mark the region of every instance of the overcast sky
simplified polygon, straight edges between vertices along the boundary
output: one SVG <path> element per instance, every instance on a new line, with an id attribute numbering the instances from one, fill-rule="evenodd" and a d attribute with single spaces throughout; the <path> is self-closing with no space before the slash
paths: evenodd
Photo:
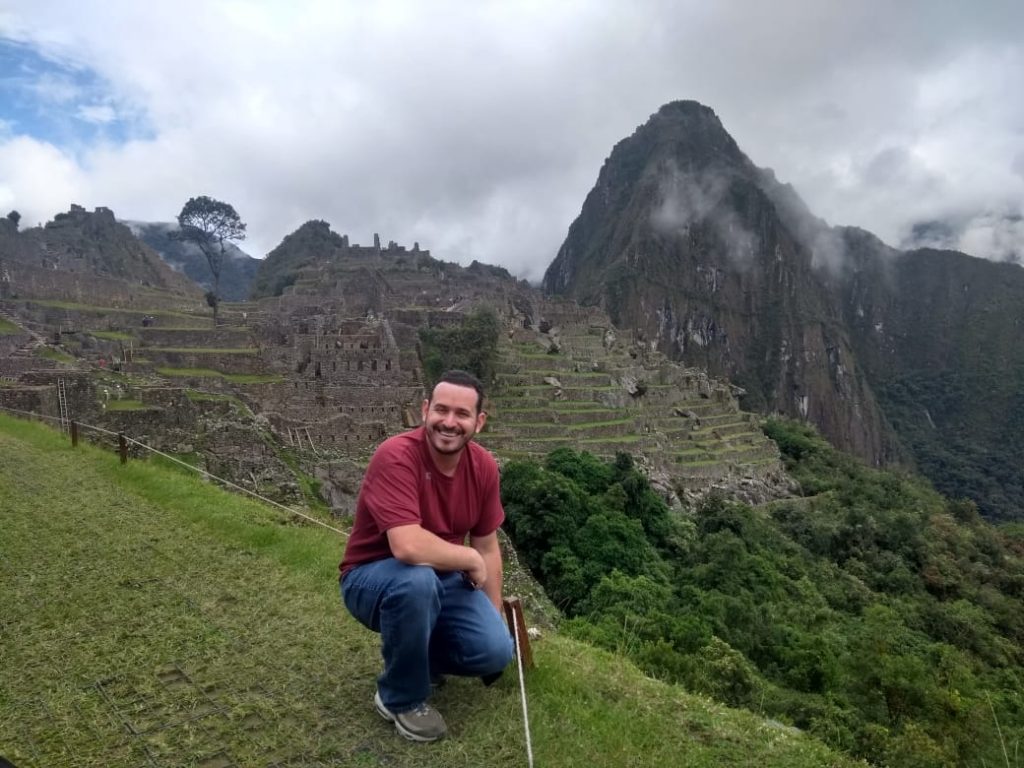
<path id="1" fill-rule="evenodd" d="M 538 280 L 554 256 L 614 143 L 632 132 L 666 101 L 693 98 L 713 108 L 749 157 L 794 185 L 812 210 L 832 223 L 862 226 L 898 246 L 914 222 L 939 219 L 952 223 L 964 250 L 997 259 L 1024 252 L 1024 1 L 862 0 L 522 2 L 321 2 L 9 0 L 0 5 L 0 213 L 17 208 L 26 226 L 47 220 L 73 203 L 111 207 L 120 219 L 172 221 L 188 197 L 206 194 L 232 203 L 250 229 L 243 249 L 260 258 L 303 222 L 318 217 L 356 242 L 369 244 L 374 233 L 410 246 L 414 240 L 443 260 L 495 262 L 528 279 Z"/>

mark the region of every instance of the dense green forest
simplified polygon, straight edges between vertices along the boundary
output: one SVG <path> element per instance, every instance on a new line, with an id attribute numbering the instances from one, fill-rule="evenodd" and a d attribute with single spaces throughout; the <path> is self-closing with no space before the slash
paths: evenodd
<path id="1" fill-rule="evenodd" d="M 1020 518 L 1024 505 L 1024 472 L 1020 463 L 1024 450 L 1024 365 L 1018 365 L 1012 373 L 982 366 L 965 369 L 908 373 L 888 380 L 878 388 L 879 400 L 887 416 L 914 457 L 921 472 L 931 480 L 939 491 L 947 494 L 958 493 L 977 500 L 981 514 L 989 520 Z"/>
<path id="2" fill-rule="evenodd" d="M 951 766 L 1016 766 L 1024 764 L 1024 539 L 1024 526 L 995 527 L 983 521 L 972 502 L 946 500 L 919 479 L 869 468 L 832 448 L 810 428 L 773 420 L 764 429 L 778 444 L 804 496 L 755 508 L 711 496 L 696 511 L 671 512 L 626 455 L 609 463 L 564 448 L 550 454 L 544 464 L 512 462 L 503 471 L 502 490 L 509 533 L 526 563 L 567 615 L 567 632 L 629 657 L 650 674 L 812 732 L 845 752 L 896 768 Z"/>

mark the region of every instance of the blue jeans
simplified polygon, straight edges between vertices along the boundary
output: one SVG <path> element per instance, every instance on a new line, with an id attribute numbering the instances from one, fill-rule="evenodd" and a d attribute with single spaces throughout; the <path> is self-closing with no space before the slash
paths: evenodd
<path id="1" fill-rule="evenodd" d="M 349 612 L 366 627 L 381 634 L 384 669 L 378 680 L 378 691 L 385 706 L 393 713 L 407 712 L 427 700 L 431 689 L 431 677 L 443 674 L 486 676 L 500 672 L 512 658 L 514 651 L 511 636 L 503 619 L 485 594 L 469 585 L 461 572 L 439 572 L 427 566 L 406 564 L 393 557 L 357 566 L 346 574 L 341 585 L 342 598 Z"/>

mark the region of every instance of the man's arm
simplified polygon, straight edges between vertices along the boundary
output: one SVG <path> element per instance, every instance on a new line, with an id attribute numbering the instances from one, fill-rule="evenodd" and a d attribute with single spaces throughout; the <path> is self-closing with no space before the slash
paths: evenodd
<path id="1" fill-rule="evenodd" d="M 501 616 L 502 612 L 502 597 L 503 579 L 502 556 L 498 540 L 497 531 L 486 536 L 480 537 L 470 537 L 470 544 L 472 549 L 479 553 L 486 567 L 487 579 L 480 585 Z"/>
<path id="2" fill-rule="evenodd" d="M 426 565 L 443 571 L 465 571 L 475 586 L 486 588 L 490 571 L 482 552 L 475 547 L 452 544 L 424 529 L 419 524 L 409 524 L 389 528 L 386 533 L 392 553 L 399 561 L 412 565 Z M 499 596 L 500 594 L 500 550 L 498 560 Z"/>

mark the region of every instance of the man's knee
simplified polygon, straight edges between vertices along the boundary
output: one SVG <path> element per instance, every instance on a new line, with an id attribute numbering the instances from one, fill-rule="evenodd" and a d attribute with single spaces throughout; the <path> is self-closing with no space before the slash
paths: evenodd
<path id="1" fill-rule="evenodd" d="M 514 656 L 514 645 L 510 635 L 503 627 L 499 630 L 488 633 L 481 636 L 480 644 L 477 649 L 479 668 L 478 674 L 485 675 L 499 672 L 507 666 Z"/>
<path id="2" fill-rule="evenodd" d="M 426 616 L 439 610 L 441 585 L 435 572 L 428 566 L 410 566 L 392 558 L 358 567 L 343 580 L 341 590 L 344 603 L 352 615 L 363 624 L 373 631 L 381 631 L 381 623 L 385 616 L 414 617 L 418 615 Z"/>
<path id="3" fill-rule="evenodd" d="M 432 567 L 421 565 L 404 565 L 392 582 L 389 592 L 389 598 L 404 602 L 421 602 L 425 605 L 438 601 L 440 597 L 441 583 Z"/>

